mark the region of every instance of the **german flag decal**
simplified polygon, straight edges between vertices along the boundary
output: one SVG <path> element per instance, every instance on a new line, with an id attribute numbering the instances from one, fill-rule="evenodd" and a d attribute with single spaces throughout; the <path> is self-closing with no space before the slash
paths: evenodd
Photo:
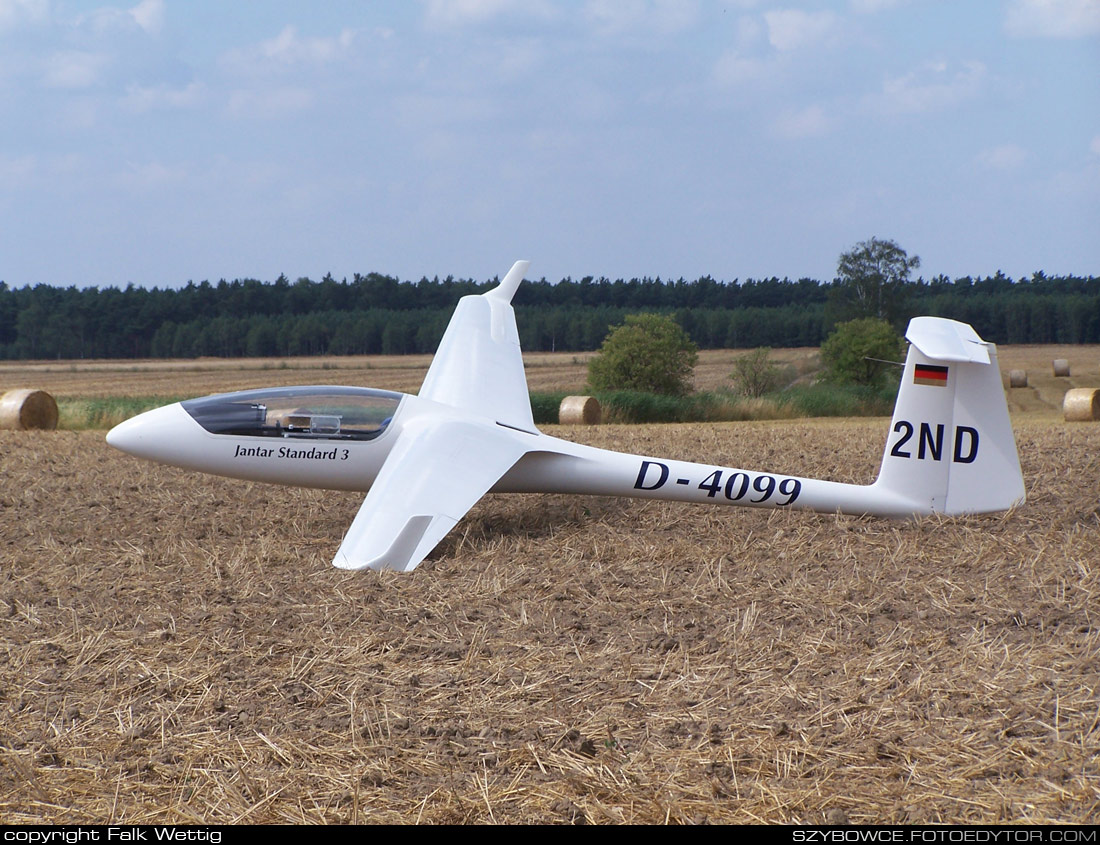
<path id="1" fill-rule="evenodd" d="M 949 367 L 921 364 L 916 364 L 914 371 L 914 383 L 916 384 L 943 387 L 947 385 L 948 371 Z"/>

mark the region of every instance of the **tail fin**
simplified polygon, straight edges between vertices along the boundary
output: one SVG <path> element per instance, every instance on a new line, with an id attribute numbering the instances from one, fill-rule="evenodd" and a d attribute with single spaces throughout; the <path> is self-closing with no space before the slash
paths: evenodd
<path id="1" fill-rule="evenodd" d="M 912 500 L 917 512 L 955 514 L 1000 511 L 1024 501 L 1025 491 L 994 344 L 983 342 L 970 325 L 942 318 L 920 317 L 911 320 L 906 335 L 910 346 L 878 480 L 875 486 Z"/>

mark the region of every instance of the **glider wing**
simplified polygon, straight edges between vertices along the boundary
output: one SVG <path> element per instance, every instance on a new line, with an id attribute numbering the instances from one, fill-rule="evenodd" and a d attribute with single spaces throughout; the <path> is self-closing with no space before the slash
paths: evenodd
<path id="1" fill-rule="evenodd" d="M 406 423 L 344 538 L 332 564 L 342 569 L 387 569 L 412 571 L 473 505 L 528 451 L 535 437 L 484 421 L 419 418 Z"/>

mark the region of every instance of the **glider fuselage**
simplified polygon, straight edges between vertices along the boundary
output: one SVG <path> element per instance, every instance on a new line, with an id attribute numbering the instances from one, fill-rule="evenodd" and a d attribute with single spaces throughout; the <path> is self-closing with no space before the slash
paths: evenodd
<path id="1" fill-rule="evenodd" d="M 310 386 L 218 395 L 162 407 L 133 418 L 110 432 L 110 443 L 134 455 L 188 469 L 250 481 L 368 493 L 404 427 L 418 420 L 467 416 L 452 407 L 411 395 L 346 387 Z M 728 505 L 821 510 L 854 509 L 885 516 L 931 512 L 931 505 L 873 489 L 874 485 L 857 485 L 609 451 L 481 419 L 476 424 L 496 428 L 523 445 L 523 456 L 489 489 L 494 493 L 549 493 L 603 495 Z M 358 397 L 384 401 L 390 414 L 369 431 L 348 429 L 332 406 L 332 400 L 347 402 Z M 454 471 L 445 461 L 430 469 L 438 482 Z M 327 398 L 328 406 L 301 407 L 309 398 Z M 242 421 L 240 409 L 248 409 L 256 419 Z M 299 421 L 299 425 L 286 425 L 286 419 Z"/>

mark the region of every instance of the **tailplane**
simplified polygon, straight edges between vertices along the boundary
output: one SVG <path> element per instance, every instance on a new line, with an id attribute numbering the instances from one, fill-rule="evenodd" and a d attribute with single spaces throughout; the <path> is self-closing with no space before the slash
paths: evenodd
<path id="1" fill-rule="evenodd" d="M 954 514 L 1002 511 L 1024 501 L 1025 491 L 994 344 L 984 342 L 968 324 L 942 318 L 920 317 L 911 320 L 906 335 L 910 344 L 882 464 L 876 487 L 911 499 L 917 512 Z"/>

